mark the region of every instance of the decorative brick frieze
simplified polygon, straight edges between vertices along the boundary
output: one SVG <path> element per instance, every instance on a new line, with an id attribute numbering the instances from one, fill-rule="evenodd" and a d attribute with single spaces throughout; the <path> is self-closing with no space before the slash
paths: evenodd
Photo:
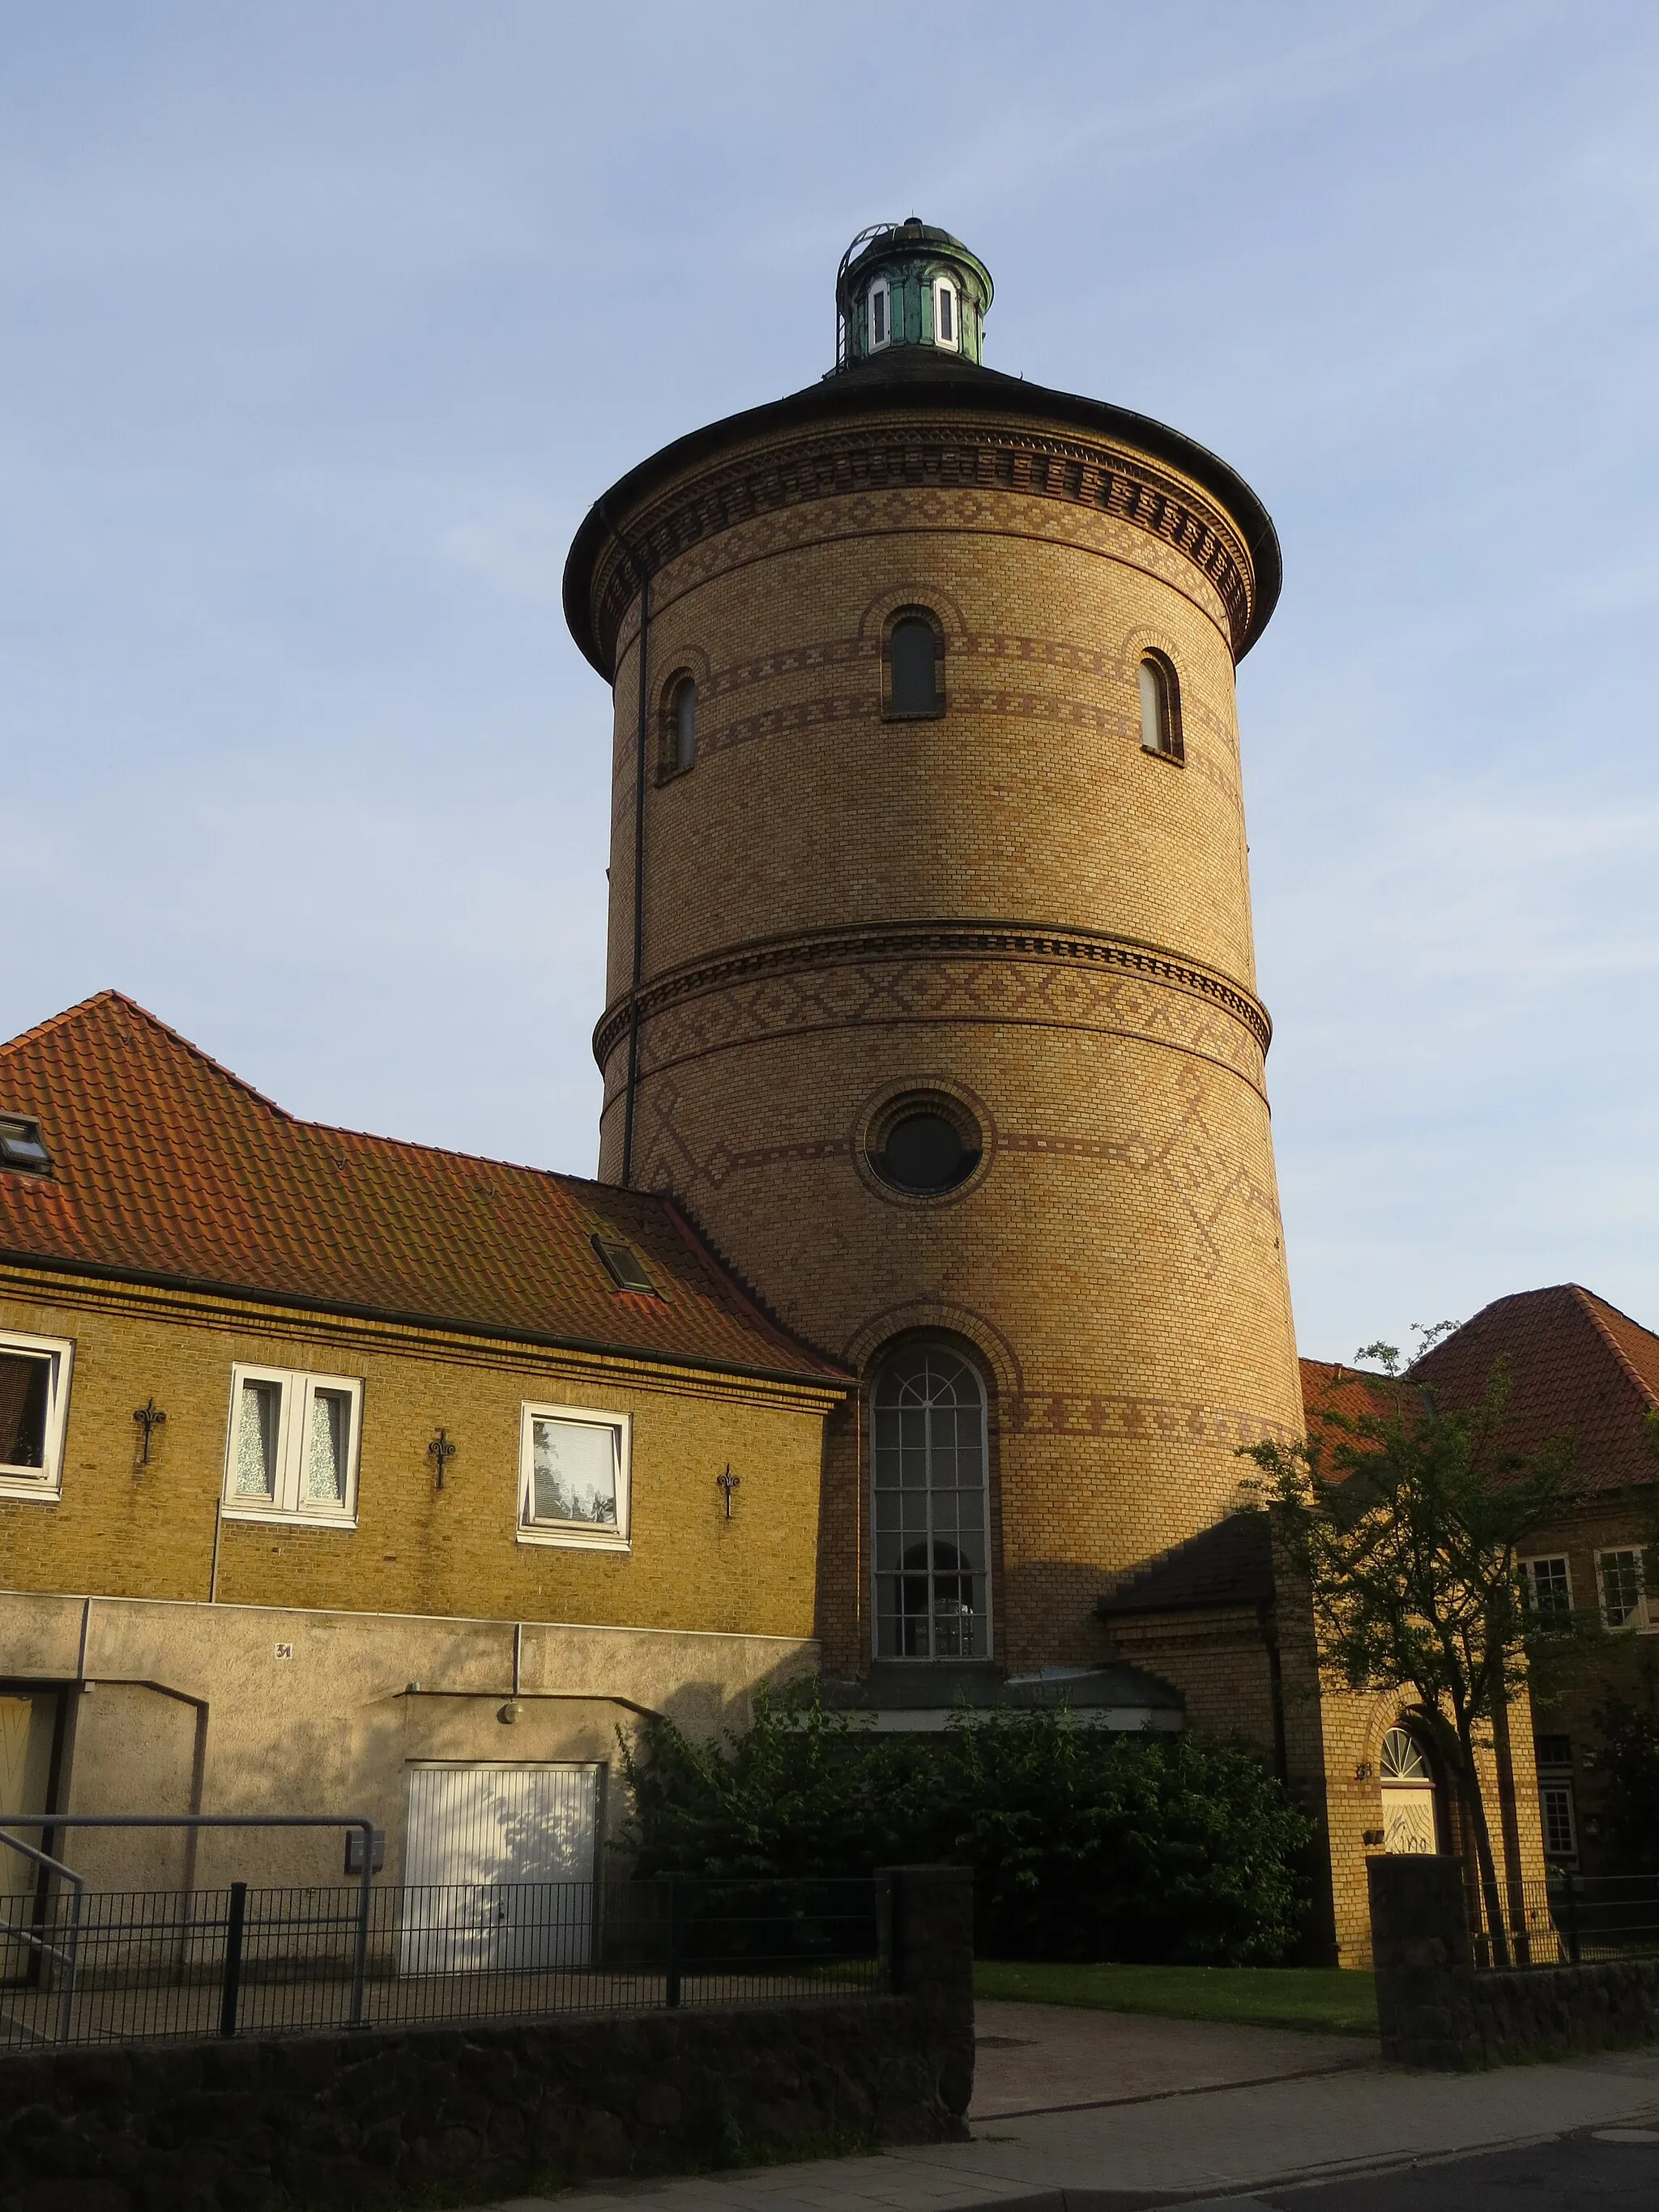
<path id="1" fill-rule="evenodd" d="M 852 522 L 862 532 L 882 526 L 868 507 L 873 495 L 924 489 L 955 503 L 938 514 L 951 527 L 1018 528 L 1003 503 L 1047 504 L 1092 513 L 1170 550 L 1188 576 L 1206 579 L 1236 651 L 1249 632 L 1254 591 L 1254 568 L 1233 525 L 1196 485 L 1146 457 L 1101 441 L 1014 422 L 954 421 L 944 412 L 926 424 L 876 419 L 754 447 L 672 483 L 643 513 L 629 519 L 629 536 L 654 574 L 665 577 L 665 600 L 695 572 L 686 556 L 717 544 L 728 559 L 740 551 L 746 526 L 831 501 L 867 509 Z M 637 580 L 621 544 L 612 537 L 598 554 L 593 591 L 597 635 L 613 666 L 626 650 L 623 621 L 637 596 Z M 777 550 L 775 529 L 766 550 Z"/>
<path id="2" fill-rule="evenodd" d="M 925 923 L 893 930 L 823 934 L 747 948 L 658 977 L 639 993 L 642 1069 L 658 1073 L 685 1057 L 793 1031 L 878 1020 L 1030 1022 L 1067 1027 L 1099 1027 L 1166 1044 L 1227 1066 L 1261 1090 L 1272 1024 L 1259 1001 L 1231 981 L 1158 948 L 1102 936 L 968 923 Z M 609 1009 L 594 1034 L 595 1058 L 605 1069 L 629 1031 L 630 1000 Z M 698 1000 L 697 1014 L 673 1029 L 662 1018 Z"/>

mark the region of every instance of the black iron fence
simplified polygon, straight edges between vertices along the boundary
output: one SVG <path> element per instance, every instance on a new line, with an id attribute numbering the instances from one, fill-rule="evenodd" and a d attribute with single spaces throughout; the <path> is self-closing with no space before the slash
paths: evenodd
<path id="1" fill-rule="evenodd" d="M 245 1884 L 188 1893 L 84 1893 L 64 1888 L 0 1899 L 0 2049 L 309 2031 L 600 2010 L 635 2010 L 874 1995 L 882 1984 L 872 1880 L 720 1881 L 667 1878 L 602 1885 L 579 1882 L 259 1888 Z"/>
<path id="2" fill-rule="evenodd" d="M 1489 1917 L 1478 1893 L 1472 1901 L 1471 1933 L 1477 1966 L 1551 1966 L 1659 1956 L 1659 1875 L 1587 1876 L 1553 1869 L 1547 1881 L 1506 1882 L 1503 1885 L 1504 1924 L 1501 1942 L 1495 1940 Z"/>

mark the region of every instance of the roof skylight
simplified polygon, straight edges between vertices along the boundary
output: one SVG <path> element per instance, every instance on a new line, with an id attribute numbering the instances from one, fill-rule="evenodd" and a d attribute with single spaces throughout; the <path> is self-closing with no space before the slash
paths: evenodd
<path id="1" fill-rule="evenodd" d="M 592 1240 L 596 1251 L 619 1288 L 626 1291 L 653 1296 L 660 1295 L 656 1285 L 636 1252 L 627 1243 L 605 1238 L 595 1233 Z"/>
<path id="2" fill-rule="evenodd" d="M 0 1164 L 41 1174 L 50 1174 L 52 1162 L 42 1140 L 38 1122 L 18 1116 L 0 1114 Z"/>

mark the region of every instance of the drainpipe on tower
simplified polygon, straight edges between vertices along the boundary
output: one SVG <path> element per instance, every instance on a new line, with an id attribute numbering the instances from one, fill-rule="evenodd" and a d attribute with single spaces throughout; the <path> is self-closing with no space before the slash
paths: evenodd
<path id="1" fill-rule="evenodd" d="M 597 513 L 627 557 L 639 588 L 640 607 L 633 890 L 634 896 L 632 963 L 621 1182 L 625 1188 L 631 1182 L 640 1032 L 639 993 L 642 977 L 644 902 L 644 836 L 647 747 L 648 731 L 647 645 L 650 615 L 650 574 L 628 538 L 611 519 L 603 499 L 596 502 Z"/>

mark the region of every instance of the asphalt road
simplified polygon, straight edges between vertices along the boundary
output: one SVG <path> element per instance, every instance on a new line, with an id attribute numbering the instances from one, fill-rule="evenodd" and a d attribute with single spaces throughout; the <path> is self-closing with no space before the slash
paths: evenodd
<path id="1" fill-rule="evenodd" d="M 1297 2186 L 1211 2202 L 1232 2212 L 1250 2212 L 1253 2207 L 1273 2208 L 1273 2212 L 1659 2212 L 1659 2127 L 1612 2126 L 1565 2136 L 1553 2142 L 1352 2180 Z"/>

